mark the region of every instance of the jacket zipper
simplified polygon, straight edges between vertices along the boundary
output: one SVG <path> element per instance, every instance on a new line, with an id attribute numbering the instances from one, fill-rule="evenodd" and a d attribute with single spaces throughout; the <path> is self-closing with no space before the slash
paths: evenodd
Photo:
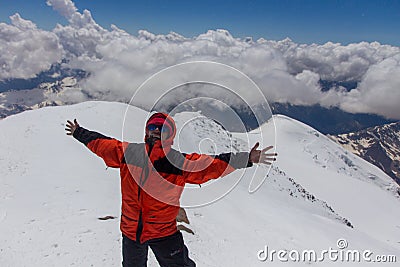
<path id="1" fill-rule="evenodd" d="M 148 157 L 146 159 L 144 165 L 142 169 L 141 174 L 139 181 L 138 194 L 138 201 L 140 201 L 141 187 L 142 186 L 144 186 L 144 184 L 147 179 L 147 177 L 144 178 L 144 181 L 143 178 L 143 174 L 145 171 L 145 176 L 147 176 L 149 175 L 148 161 L 150 157 L 151 152 L 153 147 L 153 145 L 149 145 Z"/>
<path id="2" fill-rule="evenodd" d="M 153 147 L 153 145 L 149 145 L 148 157 L 146 157 L 145 163 L 142 170 L 139 182 L 138 191 L 138 202 L 140 202 L 140 199 L 142 187 L 147 179 L 146 177 L 145 178 L 143 182 L 143 174 L 145 171 L 145 177 L 149 175 L 148 161 Z M 143 228 L 142 215 L 142 206 L 140 203 L 140 210 L 138 224 L 136 234 L 136 241 L 140 243 L 140 239 L 142 232 Z"/>

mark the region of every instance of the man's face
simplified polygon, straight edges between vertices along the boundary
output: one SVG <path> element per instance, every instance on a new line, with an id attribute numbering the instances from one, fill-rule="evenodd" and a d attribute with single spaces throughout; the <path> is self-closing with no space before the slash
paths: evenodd
<path id="1" fill-rule="evenodd" d="M 160 124 L 151 124 L 146 127 L 146 133 L 148 137 L 153 138 L 164 140 L 166 140 L 169 136 L 169 131 L 168 127 L 164 126 Z"/>

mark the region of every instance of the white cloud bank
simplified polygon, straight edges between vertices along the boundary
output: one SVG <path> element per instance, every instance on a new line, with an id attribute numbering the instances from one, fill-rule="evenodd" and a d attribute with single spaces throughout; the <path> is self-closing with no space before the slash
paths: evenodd
<path id="1" fill-rule="evenodd" d="M 400 54 L 386 59 L 370 67 L 363 78 L 357 89 L 345 94 L 344 100 L 341 104 L 340 107 L 345 110 L 359 112 L 367 112 L 380 114 L 392 118 L 400 119 Z"/>
<path id="2" fill-rule="evenodd" d="M 321 104 L 323 106 L 337 106 L 349 112 L 362 112 L 373 113 L 400 120 L 400 67 L 399 62 L 400 48 L 375 42 L 371 43 L 363 42 L 344 46 L 330 42 L 322 45 L 314 44 L 297 44 L 289 39 L 280 41 L 241 39 L 235 38 L 225 30 L 212 30 L 193 38 L 186 38 L 176 33 L 164 35 L 155 35 L 146 31 L 140 31 L 136 37 L 112 25 L 110 30 L 105 29 L 94 21 L 89 11 L 79 12 L 71 0 L 48 0 L 47 4 L 51 6 L 69 21 L 68 25 L 57 25 L 51 33 L 37 29 L 32 22 L 24 20 L 17 14 L 11 17 L 11 25 L 0 23 L 0 49 L 7 52 L 0 54 L 1 73 L 0 80 L 13 77 L 18 78 L 27 78 L 47 69 L 52 63 L 60 62 L 63 57 L 68 59 L 67 66 L 87 70 L 91 75 L 81 83 L 82 92 L 66 92 L 62 97 L 69 102 L 79 101 L 88 95 L 105 100 L 129 101 L 134 91 L 140 84 L 157 71 L 178 63 L 197 60 L 209 60 L 227 64 L 242 71 L 257 83 L 270 102 L 286 102 L 303 105 Z M 358 87 L 348 93 L 341 87 L 322 92 L 319 83 L 320 79 L 332 81 L 358 81 Z"/>
<path id="3" fill-rule="evenodd" d="M 58 36 L 54 33 L 37 29 L 36 25 L 31 21 L 22 19 L 18 13 L 10 17 L 11 21 L 11 25 L 0 23 L 0 80 L 11 78 L 31 78 L 40 72 L 49 69 L 52 64 L 62 59 L 64 51 L 59 41 Z"/>

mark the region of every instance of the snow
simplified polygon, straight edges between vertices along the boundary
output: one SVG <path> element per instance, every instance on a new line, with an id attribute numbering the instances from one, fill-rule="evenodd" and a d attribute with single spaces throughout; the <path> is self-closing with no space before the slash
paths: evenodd
<path id="1" fill-rule="evenodd" d="M 61 82 L 62 86 L 67 87 L 73 87 L 77 85 L 77 79 L 73 77 L 68 77 L 64 78 Z"/>
<path id="2" fill-rule="evenodd" d="M 175 116 L 181 134 L 174 146 L 186 152 L 220 152 L 229 149 L 246 150 L 258 140 L 260 131 L 270 133 L 276 129 L 278 161 L 270 169 L 265 166 L 255 166 L 243 172 L 237 171 L 206 186 L 229 185 L 238 183 L 231 192 L 212 204 L 186 209 L 195 235 L 184 233 L 184 239 L 197 266 L 253 266 L 280 265 L 278 261 L 271 262 L 258 260 L 257 253 L 264 248 L 294 250 L 314 249 L 317 253 L 330 247 L 337 249 L 336 242 L 339 238 L 346 238 L 350 249 L 370 250 L 375 254 L 394 255 L 400 260 L 400 225 L 399 198 L 396 192 L 397 188 L 390 178 L 376 167 L 349 153 L 325 136 L 306 125 L 285 116 L 274 116 L 274 120 L 247 135 L 234 133 L 232 138 L 218 125 L 204 118 L 197 119 L 197 123 L 182 128 L 186 121 L 198 116 L 194 113 L 184 113 Z M 120 211 L 120 190 L 118 170 L 105 167 L 104 162 L 78 142 L 64 133 L 65 120 L 77 118 L 82 126 L 113 137 L 137 142 L 143 140 L 144 133 L 143 128 L 147 113 L 139 108 L 130 107 L 130 112 L 136 115 L 134 120 L 122 124 L 127 105 L 119 103 L 99 102 L 86 102 L 70 106 L 48 107 L 11 116 L 0 120 L 0 266 L 121 266 L 121 238 L 118 219 L 103 221 L 97 219 L 108 215 L 119 217 Z M 196 188 L 185 188 L 182 202 L 190 203 L 193 191 L 195 201 L 199 197 L 209 199 L 208 192 L 202 188 L 195 194 Z M 322 265 L 335 266 L 340 264 L 326 259 L 323 263 L 286 261 L 285 266 Z M 269 170 L 269 175 L 259 189 L 253 194 L 248 193 L 253 173 L 257 176 L 255 180 L 260 182 Z M 157 266 L 154 256 L 150 253 L 149 266 Z M 274 139 L 265 139 L 263 146 L 270 144 Z M 346 218 L 355 228 L 348 227 L 345 223 Z M 360 263 L 348 263 L 347 265 L 360 266 Z"/>

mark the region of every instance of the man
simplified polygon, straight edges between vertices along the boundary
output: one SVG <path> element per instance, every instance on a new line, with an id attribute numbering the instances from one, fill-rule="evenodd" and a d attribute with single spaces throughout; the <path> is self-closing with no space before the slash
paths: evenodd
<path id="1" fill-rule="evenodd" d="M 184 154 L 171 148 L 176 132 L 175 122 L 169 115 L 162 113 L 155 113 L 148 120 L 146 124 L 144 143 L 132 143 L 122 142 L 92 131 L 87 130 L 80 126 L 75 118 L 74 122 L 68 121 L 66 127 L 67 135 L 71 135 L 104 160 L 106 165 L 110 167 L 120 168 L 122 199 L 122 211 L 120 225 L 123 238 L 122 244 L 123 266 L 128 267 L 147 267 L 148 246 L 152 249 L 161 267 L 172 267 L 195 266 L 194 262 L 188 257 L 188 250 L 184 243 L 182 235 L 177 229 L 176 220 L 180 205 L 179 200 L 183 190 L 185 183 L 200 184 L 226 175 L 239 168 L 251 167 L 253 163 L 260 163 L 269 164 L 276 159 L 276 153 L 264 153 L 273 146 L 257 151 L 258 143 L 252 148 L 250 152 L 228 153 L 213 156 L 201 154 Z"/>

